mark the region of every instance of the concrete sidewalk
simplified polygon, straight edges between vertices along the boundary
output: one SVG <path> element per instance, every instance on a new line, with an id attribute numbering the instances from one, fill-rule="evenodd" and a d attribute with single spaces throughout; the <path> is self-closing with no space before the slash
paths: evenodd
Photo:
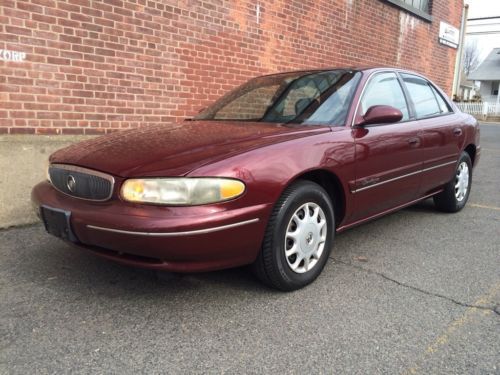
<path id="1" fill-rule="evenodd" d="M 30 199 L 31 188 L 37 183 L 45 178 L 48 157 L 55 151 L 68 145 L 78 141 L 91 138 L 93 136 L 64 136 L 58 135 L 54 136 L 32 135 L 8 135 L 0 137 L 0 169 L 2 173 L 0 180 L 0 228 L 32 223 L 38 220 L 32 210 Z"/>

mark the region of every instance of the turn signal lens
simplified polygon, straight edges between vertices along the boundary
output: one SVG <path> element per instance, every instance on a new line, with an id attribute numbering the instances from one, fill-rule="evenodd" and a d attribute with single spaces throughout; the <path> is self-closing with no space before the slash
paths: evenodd
<path id="1" fill-rule="evenodd" d="M 128 200 L 133 201 L 137 201 L 141 199 L 142 195 L 144 192 L 144 184 L 142 180 L 129 180 L 123 185 L 122 190 L 122 196 Z"/>
<path id="2" fill-rule="evenodd" d="M 224 180 L 220 185 L 220 197 L 225 200 L 230 199 L 231 199 L 240 195 L 244 192 L 245 188 L 244 184 L 240 181 L 234 180 Z"/>
<path id="3" fill-rule="evenodd" d="M 245 189 L 244 183 L 238 180 L 223 178 L 148 178 L 146 179 L 130 179 L 125 181 L 121 189 L 121 195 L 124 200 L 132 202 L 139 202 L 163 205 L 199 205 L 220 202 L 236 198 L 244 193 Z"/>

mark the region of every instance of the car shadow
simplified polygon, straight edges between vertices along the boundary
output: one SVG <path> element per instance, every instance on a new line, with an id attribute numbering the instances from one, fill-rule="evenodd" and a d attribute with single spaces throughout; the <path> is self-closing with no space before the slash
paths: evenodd
<path id="1" fill-rule="evenodd" d="M 35 237 L 41 238 L 26 248 L 27 255 L 20 261 L 11 260 L 16 269 L 11 276 L 14 280 L 21 278 L 26 282 L 40 283 L 52 289 L 90 291 L 95 294 L 126 297 L 132 294 L 147 296 L 158 295 L 164 297 L 211 289 L 219 289 L 221 293 L 237 294 L 243 292 L 266 295 L 281 293 L 265 286 L 254 276 L 249 267 L 245 267 L 202 273 L 180 274 L 136 268 L 119 264 L 96 256 L 91 253 L 68 244 L 45 234 L 41 224 L 33 227 Z M 392 231 L 402 215 L 413 213 L 437 213 L 431 200 L 426 200 L 410 207 L 351 229 L 338 235 L 334 244 L 331 259 L 352 257 L 350 242 L 369 241 L 369 237 L 374 233 L 382 234 L 387 230 Z M 330 262 L 325 271 L 330 272 L 334 262 Z"/>
<path id="2" fill-rule="evenodd" d="M 38 240 L 24 244 L 20 244 L 20 250 L 6 258 L 3 267 L 4 273 L 12 283 L 32 285 L 62 291 L 67 293 L 69 289 L 80 293 L 95 295 L 107 295 L 115 297 L 137 295 L 149 296 L 158 295 L 164 297 L 168 295 L 179 295 L 191 291 L 221 288 L 226 293 L 236 294 L 242 291 L 269 294 L 277 293 L 259 282 L 248 267 L 242 267 L 218 271 L 202 273 L 180 274 L 137 268 L 119 264 L 99 257 L 46 234 L 40 224 L 30 229 Z"/>
<path id="3" fill-rule="evenodd" d="M 425 212 L 430 213 L 441 214 L 441 212 L 437 211 L 432 198 L 430 198 L 423 201 L 421 201 L 415 204 L 405 208 L 403 211 L 418 212 Z"/>

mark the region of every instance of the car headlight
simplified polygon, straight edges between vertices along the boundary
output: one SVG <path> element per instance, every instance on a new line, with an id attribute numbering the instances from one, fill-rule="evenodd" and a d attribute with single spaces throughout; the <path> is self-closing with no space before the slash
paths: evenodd
<path id="1" fill-rule="evenodd" d="M 124 200 L 132 202 L 139 202 L 163 205 L 199 205 L 220 202 L 235 198 L 243 194 L 245 190 L 245 184 L 239 180 L 224 178 L 145 178 L 143 179 L 129 179 L 124 182 L 121 188 L 121 196 Z"/>

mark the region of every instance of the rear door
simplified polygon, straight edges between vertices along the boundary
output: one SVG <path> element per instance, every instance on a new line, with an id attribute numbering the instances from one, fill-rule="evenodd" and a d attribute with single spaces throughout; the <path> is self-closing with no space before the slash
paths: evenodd
<path id="1" fill-rule="evenodd" d="M 371 107 L 375 105 L 387 105 L 397 108 L 404 114 L 401 122 L 390 124 L 375 124 L 361 127 L 353 128 L 352 132 L 356 148 L 356 179 L 350 191 L 354 194 L 355 208 L 353 215 L 350 220 L 354 222 L 368 218 L 416 199 L 421 180 L 420 172 L 422 167 L 421 142 L 418 123 L 414 119 L 400 80 L 394 72 L 384 71 L 373 74 L 368 80 L 357 109 L 355 119 L 359 119 Z"/>
<path id="2" fill-rule="evenodd" d="M 409 94 L 420 129 L 422 142 L 421 147 L 423 158 L 422 182 L 420 187 L 419 196 L 423 196 L 433 192 L 437 188 L 450 181 L 453 176 L 460 150 L 465 134 L 457 122 L 457 118 L 448 104 L 437 89 L 427 80 L 419 76 L 405 73 L 400 74 Z"/>

